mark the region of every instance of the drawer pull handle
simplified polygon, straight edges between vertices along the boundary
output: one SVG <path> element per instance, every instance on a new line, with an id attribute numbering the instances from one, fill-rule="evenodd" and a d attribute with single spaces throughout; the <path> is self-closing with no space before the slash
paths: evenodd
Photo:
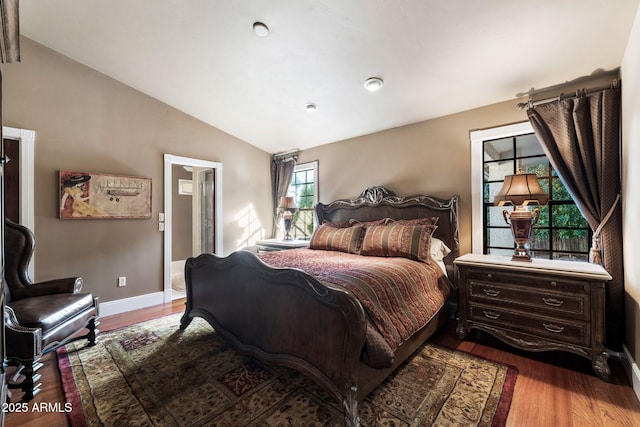
<path id="1" fill-rule="evenodd" d="M 493 274 L 489 273 L 488 275 L 487 273 L 487 278 L 491 279 L 492 277 L 493 279 Z"/>
<path id="2" fill-rule="evenodd" d="M 490 311 L 484 311 L 485 318 L 486 317 L 492 319 L 497 319 L 501 316 L 499 315 L 501 314 Z"/>
<path id="3" fill-rule="evenodd" d="M 553 287 L 557 286 L 557 282 L 553 281 L 549 283 L 552 285 L 550 286 L 555 286 Z"/>
<path id="4" fill-rule="evenodd" d="M 483 289 L 484 293 L 488 296 L 493 297 L 497 297 L 500 293 L 500 291 L 499 290 L 489 289 Z"/>
<path id="5" fill-rule="evenodd" d="M 547 305 L 555 307 L 560 307 L 564 302 L 563 300 L 559 300 L 554 298 L 542 298 L 543 302 Z"/>
<path id="6" fill-rule="evenodd" d="M 566 328 L 551 324 L 545 324 L 543 323 L 544 328 L 550 332 L 555 333 L 560 333 Z"/>

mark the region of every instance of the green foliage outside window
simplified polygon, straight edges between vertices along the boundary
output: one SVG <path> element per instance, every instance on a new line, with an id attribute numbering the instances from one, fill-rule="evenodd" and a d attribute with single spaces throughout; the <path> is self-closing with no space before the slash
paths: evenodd
<path id="1" fill-rule="evenodd" d="M 289 188 L 288 195 L 295 197 L 297 209 L 292 218 L 292 228 L 291 233 L 294 238 L 299 239 L 309 239 L 314 230 L 314 209 L 315 173 L 314 169 L 302 169 L 294 172 L 292 177 L 292 181 Z"/>
<path id="2" fill-rule="evenodd" d="M 527 173 L 536 174 L 542 189 L 551 196 L 546 206 L 536 206 L 540 211 L 540 217 L 532 232 L 531 249 L 534 257 L 587 260 L 589 248 L 590 230 L 588 225 L 569 192 L 550 165 L 547 158 L 537 144 L 537 140 L 532 140 L 529 134 L 517 137 L 485 142 L 485 156 L 484 160 L 485 170 L 484 195 L 485 209 L 485 246 L 488 253 L 509 254 L 508 245 L 512 244 L 510 233 L 506 234 L 509 227 L 502 219 L 501 210 L 493 207 L 493 196 L 502 185 L 502 176 L 512 174 L 520 167 Z M 535 209 L 531 205 L 528 209 Z"/>
<path id="3" fill-rule="evenodd" d="M 531 167 L 527 167 L 526 173 L 534 173 L 538 176 L 541 187 L 550 195 L 550 202 L 545 206 L 540 206 L 541 215 L 535 227 L 539 229 L 535 237 L 544 238 L 548 238 L 549 229 L 550 225 L 556 229 L 557 237 L 563 239 L 579 238 L 581 239 L 587 237 L 588 231 L 583 229 L 589 226 L 580 211 L 573 201 L 572 197 L 562 182 L 555 174 L 549 177 L 549 168 L 548 164 L 542 164 Z M 548 223 L 552 217 L 552 224 Z M 548 185 L 551 180 L 551 187 Z"/>
<path id="4" fill-rule="evenodd" d="M 314 227 L 313 218 L 313 209 L 314 195 L 313 197 L 314 185 L 311 183 L 306 183 L 304 184 L 295 186 L 295 196 L 298 209 L 295 213 L 292 219 L 292 227 L 294 230 L 294 236 L 298 238 L 308 238 L 313 232 Z"/>

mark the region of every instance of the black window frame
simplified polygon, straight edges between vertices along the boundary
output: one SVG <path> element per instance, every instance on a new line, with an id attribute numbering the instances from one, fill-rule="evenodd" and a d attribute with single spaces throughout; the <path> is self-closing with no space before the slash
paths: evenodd
<path id="1" fill-rule="evenodd" d="M 291 231 L 290 233 L 294 239 L 301 240 L 306 240 L 310 239 L 316 226 L 316 222 L 314 209 L 318 199 L 318 168 L 317 161 L 315 161 L 296 165 L 292 174 L 292 179 L 287 194 L 289 196 L 293 196 L 298 207 L 293 217 Z M 309 181 L 309 172 L 312 171 L 313 180 Z M 297 179 L 304 173 L 305 178 L 301 180 Z M 310 185 L 312 189 L 312 194 L 309 194 Z M 298 189 L 302 188 L 302 195 Z"/>
<path id="2" fill-rule="evenodd" d="M 516 174 L 523 160 L 529 160 L 539 158 L 548 164 L 545 174 L 540 174 L 540 170 L 532 171 L 524 170 L 523 172 L 535 172 L 543 189 L 550 192 L 550 199 L 547 205 L 538 207 L 541 211 L 541 217 L 545 217 L 546 221 L 534 225 L 532 235 L 536 236 L 546 234 L 546 247 L 535 246 L 543 239 L 532 238 L 531 253 L 532 258 L 573 260 L 571 261 L 588 261 L 592 231 L 562 182 L 555 172 L 546 155 L 540 154 L 519 156 L 517 148 L 518 139 L 532 135 L 536 137 L 534 133 L 523 133 L 515 135 L 482 140 L 482 170 L 484 171 L 487 165 L 493 163 L 512 161 L 512 174 Z M 515 242 L 511 247 L 490 245 L 489 238 L 490 231 L 494 229 L 510 229 L 509 224 L 493 225 L 489 224 L 489 208 L 494 206 L 493 201 L 488 198 L 490 184 L 496 185 L 502 183 L 504 179 L 494 180 L 489 180 L 487 174 L 483 173 L 483 194 L 482 217 L 483 233 L 482 250 L 485 255 L 492 252 L 506 255 L 515 248 Z M 576 232 L 586 232 L 584 250 L 557 248 L 554 241 L 554 236 L 563 232 L 567 233 Z M 581 216 L 582 226 L 562 226 L 554 225 L 555 221 L 554 216 L 560 207 L 571 207 Z M 490 160 L 486 159 L 486 144 L 498 141 L 505 141 L 510 139 L 512 143 L 511 156 Z M 562 199 L 555 189 L 558 189 L 567 196 Z"/>

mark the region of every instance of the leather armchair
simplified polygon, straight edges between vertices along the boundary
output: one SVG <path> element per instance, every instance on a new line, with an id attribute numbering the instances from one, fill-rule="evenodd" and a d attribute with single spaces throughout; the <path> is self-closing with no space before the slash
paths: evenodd
<path id="1" fill-rule="evenodd" d="M 87 338 L 89 346 L 95 345 L 97 339 L 99 311 L 98 298 L 88 293 L 80 293 L 84 282 L 80 277 L 57 279 L 36 283 L 31 282 L 27 269 L 33 253 L 35 241 L 33 233 L 26 227 L 5 219 L 5 275 L 3 285 L 6 299 L 5 314 L 5 333 L 7 360 L 10 366 L 15 366 L 16 370 L 9 382 L 9 388 L 20 388 L 24 392 L 22 400 L 29 401 L 40 391 L 40 375 L 35 372 L 43 365 L 40 361 L 42 355 L 72 341 Z M 88 332 L 83 335 L 79 334 L 86 328 Z M 17 383 L 21 374 L 25 378 Z"/>

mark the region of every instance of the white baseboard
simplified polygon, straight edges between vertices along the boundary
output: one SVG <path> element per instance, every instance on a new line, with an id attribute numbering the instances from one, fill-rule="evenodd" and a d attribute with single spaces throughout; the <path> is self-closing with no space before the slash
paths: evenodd
<path id="1" fill-rule="evenodd" d="M 164 292 L 157 292 L 153 293 L 138 296 L 100 303 L 99 312 L 100 317 L 108 316 L 118 314 L 164 303 Z"/>
<path id="2" fill-rule="evenodd" d="M 627 347 L 623 344 L 623 353 L 622 362 L 627 375 L 631 382 L 632 386 L 637 398 L 640 400 L 640 369 L 634 360 L 632 356 Z"/>

